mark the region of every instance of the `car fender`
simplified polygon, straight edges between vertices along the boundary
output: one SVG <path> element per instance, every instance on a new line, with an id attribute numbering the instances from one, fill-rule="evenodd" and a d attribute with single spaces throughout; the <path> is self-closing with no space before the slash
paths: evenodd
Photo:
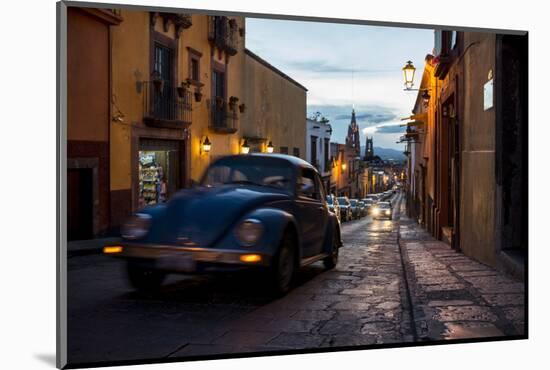
<path id="1" fill-rule="evenodd" d="M 252 249 L 258 252 L 261 252 L 270 256 L 275 256 L 279 249 L 283 234 L 288 226 L 290 225 L 295 229 L 299 256 L 298 259 L 302 257 L 301 239 L 298 224 L 294 216 L 288 212 L 277 208 L 269 207 L 262 207 L 254 210 L 241 217 L 224 237 L 216 243 L 218 248 L 227 248 L 231 246 L 241 249 Z M 264 228 L 262 235 L 256 245 L 248 247 L 241 246 L 236 237 L 234 230 L 241 222 L 250 218 L 261 221 Z"/>

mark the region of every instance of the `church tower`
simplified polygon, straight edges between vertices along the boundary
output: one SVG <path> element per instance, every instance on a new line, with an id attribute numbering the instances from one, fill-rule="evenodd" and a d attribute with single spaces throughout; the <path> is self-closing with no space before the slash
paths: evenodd
<path id="1" fill-rule="evenodd" d="M 360 143 L 359 126 L 357 125 L 355 112 L 353 108 L 352 112 L 351 121 L 348 127 L 348 133 L 346 139 L 346 146 L 350 147 L 355 149 L 357 157 L 358 156 L 360 156 Z"/>
<path id="2" fill-rule="evenodd" d="M 374 155 L 373 141 L 373 137 L 372 136 L 369 140 L 368 136 L 366 139 L 365 158 L 366 161 L 373 159 Z"/>

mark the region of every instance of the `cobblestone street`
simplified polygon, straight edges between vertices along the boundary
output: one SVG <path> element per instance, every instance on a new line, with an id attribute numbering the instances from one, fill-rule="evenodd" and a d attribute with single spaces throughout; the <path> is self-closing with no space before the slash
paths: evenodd
<path id="1" fill-rule="evenodd" d="M 76 364 L 95 360 L 98 353 L 107 361 L 170 357 L 175 358 L 200 355 L 367 345 L 523 334 L 524 318 L 524 300 L 523 283 L 513 280 L 450 249 L 447 245 L 432 238 L 405 216 L 403 208 L 396 207 L 393 220 L 372 220 L 371 216 L 343 224 L 343 246 L 337 267 L 329 272 L 316 264 L 303 270 L 294 289 L 283 298 L 275 300 L 264 294 L 261 284 L 247 275 L 224 278 L 203 276 L 195 277 L 175 277 L 167 282 L 160 293 L 153 297 L 144 297 L 132 292 L 126 282 L 122 262 L 99 256 L 74 257 L 69 259 L 69 361 Z M 399 194 L 394 201 L 399 205 L 401 199 Z"/>

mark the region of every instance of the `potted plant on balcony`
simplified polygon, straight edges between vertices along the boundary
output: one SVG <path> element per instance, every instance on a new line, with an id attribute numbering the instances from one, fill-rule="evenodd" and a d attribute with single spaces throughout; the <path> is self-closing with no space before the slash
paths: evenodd
<path id="1" fill-rule="evenodd" d="M 218 109 L 222 109 L 224 104 L 224 100 L 223 97 L 221 97 L 217 96 L 215 102 L 216 100 L 216 106 Z"/>
<path id="2" fill-rule="evenodd" d="M 246 105 L 243 103 L 239 105 L 239 109 L 240 113 L 244 113 L 246 109 Z"/>
<path id="3" fill-rule="evenodd" d="M 200 102 L 202 99 L 203 94 L 202 93 L 202 88 L 201 86 L 197 86 L 194 93 L 195 100 L 196 102 Z"/>
<path id="4" fill-rule="evenodd" d="M 229 100 L 229 106 L 230 110 L 235 111 L 236 109 L 236 103 L 237 103 L 239 99 L 237 97 L 233 96 L 231 96 Z"/>
<path id="5" fill-rule="evenodd" d="M 182 85 L 177 87 L 178 92 L 178 96 L 181 98 L 183 98 L 185 97 L 185 93 L 189 90 L 189 82 L 183 82 L 180 84 Z"/>

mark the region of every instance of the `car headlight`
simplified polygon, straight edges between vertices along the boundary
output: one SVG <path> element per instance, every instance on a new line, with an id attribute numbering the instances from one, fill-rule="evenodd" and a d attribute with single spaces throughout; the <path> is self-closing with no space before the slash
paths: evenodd
<path id="1" fill-rule="evenodd" d="M 151 216 L 147 214 L 142 213 L 138 213 L 133 216 L 122 226 L 121 233 L 122 237 L 127 239 L 134 240 L 143 238 L 149 231 L 151 224 Z"/>
<path id="2" fill-rule="evenodd" d="M 372 212 L 374 215 L 378 215 L 380 212 L 379 208 L 373 208 Z"/>
<path id="3" fill-rule="evenodd" d="M 251 246 L 255 244 L 260 238 L 262 236 L 264 227 L 263 228 L 262 222 L 256 219 L 246 219 L 238 225 L 235 231 L 235 235 L 240 244 L 246 246 Z"/>

